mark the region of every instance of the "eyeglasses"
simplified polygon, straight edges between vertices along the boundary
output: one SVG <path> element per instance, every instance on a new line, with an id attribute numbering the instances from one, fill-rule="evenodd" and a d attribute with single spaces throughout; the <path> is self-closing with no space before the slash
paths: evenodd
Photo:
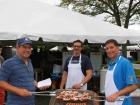
<path id="1" fill-rule="evenodd" d="M 74 47 L 77 48 L 75 47 L 79 48 L 82 46 L 78 46 L 74 45 L 73 47 Z"/>

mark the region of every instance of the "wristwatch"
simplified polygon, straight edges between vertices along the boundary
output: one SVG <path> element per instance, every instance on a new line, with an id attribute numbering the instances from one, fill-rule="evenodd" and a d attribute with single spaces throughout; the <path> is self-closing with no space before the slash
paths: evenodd
<path id="1" fill-rule="evenodd" d="M 82 83 L 81 82 L 80 87 L 83 87 L 84 84 Z"/>

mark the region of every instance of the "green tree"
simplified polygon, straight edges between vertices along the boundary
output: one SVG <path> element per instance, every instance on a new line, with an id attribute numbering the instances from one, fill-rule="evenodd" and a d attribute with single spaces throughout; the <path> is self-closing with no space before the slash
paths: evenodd
<path id="1" fill-rule="evenodd" d="M 105 17 L 105 21 L 108 21 L 118 25 L 119 26 L 124 26 L 124 28 L 128 28 L 129 24 L 140 23 L 140 0 L 60 0 L 62 1 L 60 5 L 60 6 L 69 8 L 69 7 L 76 11 L 80 12 L 80 13 L 89 15 L 93 16 L 104 13 L 106 14 Z"/>

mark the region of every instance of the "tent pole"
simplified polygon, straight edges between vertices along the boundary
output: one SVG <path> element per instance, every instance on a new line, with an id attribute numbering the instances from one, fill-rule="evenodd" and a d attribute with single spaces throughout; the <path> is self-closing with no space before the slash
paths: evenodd
<path id="1" fill-rule="evenodd" d="M 122 55 L 125 57 L 127 57 L 127 46 L 128 45 L 124 44 L 122 46 Z"/>

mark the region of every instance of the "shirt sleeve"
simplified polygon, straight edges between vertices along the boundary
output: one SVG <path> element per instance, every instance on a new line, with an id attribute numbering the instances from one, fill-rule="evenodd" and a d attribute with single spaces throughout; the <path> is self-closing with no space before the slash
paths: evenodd
<path id="1" fill-rule="evenodd" d="M 12 71 L 11 70 L 9 64 L 8 66 L 8 61 L 7 63 L 3 63 L 3 64 L 0 70 L 0 80 L 3 81 L 8 81 L 8 79 Z"/>
<path id="2" fill-rule="evenodd" d="M 136 84 L 138 83 L 135 73 L 134 69 L 132 65 L 128 60 L 125 64 L 126 65 L 124 71 L 125 69 L 125 73 L 123 74 L 125 74 L 125 78 L 127 85 Z"/>
<path id="3" fill-rule="evenodd" d="M 67 72 L 68 72 L 68 65 L 71 57 L 68 57 L 65 61 L 64 67 L 63 70 Z"/>
<path id="4" fill-rule="evenodd" d="M 85 56 L 85 70 L 92 69 L 93 69 L 92 66 L 91 62 L 88 56 Z"/>

